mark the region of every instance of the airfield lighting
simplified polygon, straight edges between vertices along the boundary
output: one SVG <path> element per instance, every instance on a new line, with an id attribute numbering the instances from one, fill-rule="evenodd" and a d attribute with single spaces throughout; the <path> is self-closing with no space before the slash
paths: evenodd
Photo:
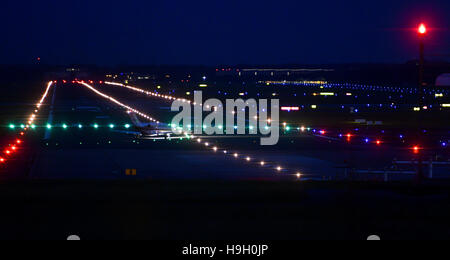
<path id="1" fill-rule="evenodd" d="M 427 28 L 425 24 L 423 23 L 419 25 L 418 31 L 419 35 L 425 35 L 427 32 Z"/>

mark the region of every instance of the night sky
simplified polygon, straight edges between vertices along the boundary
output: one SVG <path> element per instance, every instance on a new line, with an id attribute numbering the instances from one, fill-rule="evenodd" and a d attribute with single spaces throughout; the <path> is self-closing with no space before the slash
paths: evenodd
<path id="1" fill-rule="evenodd" d="M 418 42 L 414 28 L 423 20 L 432 28 L 427 41 L 427 54 L 430 59 L 450 60 L 450 0 L 396 1 L 389 0 L 365 1 L 344 1 L 330 0 L 302 1 L 296 0 L 258 1 L 234 0 L 218 1 L 214 0 L 202 1 L 134 1 L 97 0 L 93 1 L 77 0 L 31 1 L 3 0 L 1 4 L 2 14 L 0 18 L 1 43 L 0 64 L 33 64 L 37 57 L 41 57 L 42 63 L 51 64 L 143 65 L 168 64 L 217 65 L 222 64 L 309 64 L 367 62 L 405 62 L 417 57 Z"/>

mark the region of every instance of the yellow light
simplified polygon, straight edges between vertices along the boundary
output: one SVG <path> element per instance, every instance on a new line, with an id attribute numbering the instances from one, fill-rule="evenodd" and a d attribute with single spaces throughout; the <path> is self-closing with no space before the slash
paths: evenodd
<path id="1" fill-rule="evenodd" d="M 419 112 L 417 111 L 421 111 L 421 108 L 419 107 L 414 107 L 414 111 Z"/>
<path id="2" fill-rule="evenodd" d="M 319 94 L 322 96 L 334 96 L 335 94 L 336 93 L 328 92 L 323 92 Z"/>
<path id="3" fill-rule="evenodd" d="M 276 171 L 282 171 L 282 167 L 280 166 L 279 165 L 276 169 L 278 170 Z"/>
<path id="4" fill-rule="evenodd" d="M 441 106 L 445 108 L 450 108 L 450 104 L 442 104 Z"/>
<path id="5" fill-rule="evenodd" d="M 246 159 L 248 162 L 252 160 L 250 159 L 252 158 L 248 157 Z"/>
<path id="6" fill-rule="evenodd" d="M 265 164 L 265 162 L 263 161 L 259 163 L 262 165 L 260 166 L 264 166 Z"/>
<path id="7" fill-rule="evenodd" d="M 435 96 L 436 98 L 443 97 L 445 96 L 441 93 L 439 94 L 435 94 Z"/>
<path id="8" fill-rule="evenodd" d="M 317 105 L 311 105 L 312 110 L 313 109 L 317 109 Z"/>
<path id="9" fill-rule="evenodd" d="M 206 84 L 201 84 L 200 83 L 199 87 L 205 88 L 209 86 Z"/>

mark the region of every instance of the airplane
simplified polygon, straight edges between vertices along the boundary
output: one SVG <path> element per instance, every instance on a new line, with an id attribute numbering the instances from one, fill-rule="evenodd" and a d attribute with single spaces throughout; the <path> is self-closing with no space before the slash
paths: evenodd
<path id="1" fill-rule="evenodd" d="M 114 131 L 118 132 L 137 136 L 138 138 L 145 139 L 160 139 L 171 138 L 173 133 L 171 128 L 167 125 L 162 123 L 152 123 L 154 122 L 145 123 L 141 122 L 137 117 L 136 113 L 130 112 L 128 113 L 136 131 Z"/>

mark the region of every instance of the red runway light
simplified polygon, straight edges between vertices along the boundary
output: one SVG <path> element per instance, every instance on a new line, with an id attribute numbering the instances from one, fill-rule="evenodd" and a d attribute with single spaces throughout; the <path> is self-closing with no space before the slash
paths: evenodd
<path id="1" fill-rule="evenodd" d="M 379 140 L 377 140 L 376 143 L 377 145 L 381 145 L 382 142 Z"/>
<path id="2" fill-rule="evenodd" d="M 7 150 L 4 152 L 8 155 L 11 154 L 11 151 Z"/>
<path id="3" fill-rule="evenodd" d="M 4 158 L 0 158 L 0 163 L 4 163 L 5 161 L 5 159 Z"/>
<path id="4" fill-rule="evenodd" d="M 426 28 L 425 24 L 422 23 L 422 25 L 421 23 L 418 29 L 418 33 L 421 35 L 425 35 L 427 32 L 427 26 Z"/>
<path id="5" fill-rule="evenodd" d="M 21 144 L 22 142 L 19 138 L 16 142 L 17 144 Z"/>

